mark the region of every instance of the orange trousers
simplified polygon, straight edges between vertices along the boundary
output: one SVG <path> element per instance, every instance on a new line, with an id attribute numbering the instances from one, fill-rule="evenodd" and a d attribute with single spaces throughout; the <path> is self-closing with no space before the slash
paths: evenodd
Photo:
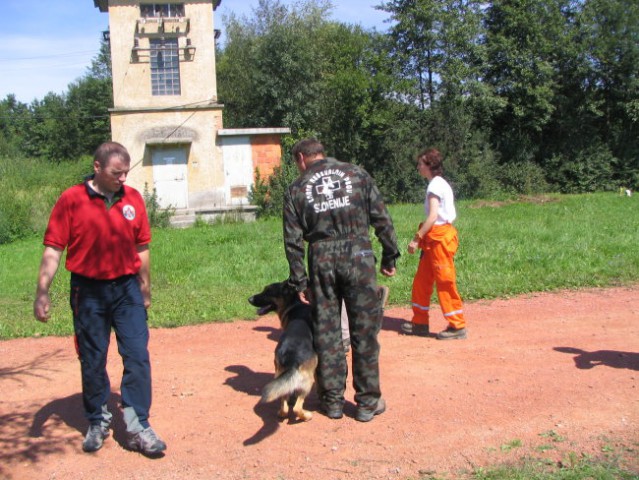
<path id="1" fill-rule="evenodd" d="M 444 316 L 450 326 L 456 329 L 465 328 L 465 320 L 463 314 L 463 304 L 456 285 L 456 272 L 454 264 L 454 256 L 458 247 L 458 240 L 457 231 L 453 225 L 449 224 L 434 225 L 421 242 L 420 247 L 422 251 L 417 271 L 413 280 L 412 293 L 412 305 L 413 317 L 412 322 L 416 324 L 429 324 L 429 313 L 434 284 L 436 286 L 439 303 Z"/>

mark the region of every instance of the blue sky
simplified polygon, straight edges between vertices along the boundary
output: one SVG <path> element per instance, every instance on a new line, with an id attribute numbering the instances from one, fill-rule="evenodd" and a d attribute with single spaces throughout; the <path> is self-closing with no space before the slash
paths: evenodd
<path id="1" fill-rule="evenodd" d="M 18 100 L 27 104 L 36 99 L 41 99 L 49 92 L 60 94 L 66 92 L 68 84 L 82 76 L 99 50 L 101 32 L 108 29 L 108 14 L 100 12 L 94 5 L 93 0 L 2 0 L 2 12 L 0 16 L 0 99 L 4 99 L 9 94 L 14 94 Z M 372 8 L 382 0 L 333 0 L 333 18 L 349 24 L 358 24 L 366 28 L 386 29 L 388 25 L 384 21 L 389 15 Z M 216 12 L 216 28 L 223 28 L 222 17 L 231 13 L 250 16 L 259 0 L 223 0 Z M 281 0 L 285 4 L 294 4 L 295 0 Z"/>

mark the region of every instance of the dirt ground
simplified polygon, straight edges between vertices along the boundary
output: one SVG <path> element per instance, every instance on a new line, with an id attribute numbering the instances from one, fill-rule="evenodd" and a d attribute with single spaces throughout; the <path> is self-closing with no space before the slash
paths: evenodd
<path id="1" fill-rule="evenodd" d="M 81 442 L 87 426 L 81 411 L 79 367 L 70 338 L 19 339 L 0 343 L 0 478 L 13 479 L 298 479 L 419 479 L 435 474 L 454 479 L 470 469 L 511 461 L 528 454 L 559 463 L 572 453 L 598 455 L 607 452 L 624 452 L 632 470 L 639 472 L 639 309 L 639 288 L 607 289 L 532 295 L 503 300 L 466 303 L 465 308 L 470 331 L 468 340 L 445 341 L 399 335 L 400 321 L 411 318 L 409 308 L 387 308 L 381 333 L 381 381 L 389 409 L 369 423 L 355 422 L 351 386 L 343 420 L 331 420 L 317 413 L 307 424 L 276 420 L 277 404 L 257 404 L 261 388 L 272 376 L 272 358 L 279 327 L 273 314 L 252 321 L 152 330 L 151 347 L 154 382 L 153 426 L 169 445 L 165 457 L 150 459 L 123 449 L 124 424 L 118 407 L 121 363 L 113 342 L 108 366 L 113 388 L 114 434 L 96 454 L 82 453 Z M 433 313 L 432 330 L 446 327 L 439 311 Z M 314 393 L 305 404 L 314 412 L 319 405 Z"/>

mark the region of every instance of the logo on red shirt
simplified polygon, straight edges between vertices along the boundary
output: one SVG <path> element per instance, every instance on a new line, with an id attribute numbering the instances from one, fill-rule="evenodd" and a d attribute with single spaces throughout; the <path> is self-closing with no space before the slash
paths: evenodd
<path id="1" fill-rule="evenodd" d="M 131 205 L 125 205 L 122 210 L 123 215 L 126 219 L 130 221 L 134 220 L 136 215 L 135 208 Z"/>

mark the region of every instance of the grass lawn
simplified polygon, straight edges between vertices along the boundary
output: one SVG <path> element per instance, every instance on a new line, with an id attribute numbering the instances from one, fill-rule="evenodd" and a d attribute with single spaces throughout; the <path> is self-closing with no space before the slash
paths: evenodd
<path id="1" fill-rule="evenodd" d="M 460 237 L 460 246 L 456 259 L 459 289 L 465 301 L 510 296 L 530 292 L 633 284 L 639 282 L 639 250 L 636 245 L 639 234 L 639 198 L 620 196 L 614 192 L 584 195 L 547 196 L 504 203 L 459 202 L 457 226 Z M 150 311 L 150 326 L 169 327 L 208 322 L 222 322 L 255 318 L 255 309 L 248 304 L 247 298 L 268 283 L 287 279 L 288 269 L 283 250 L 281 221 L 277 218 L 253 222 L 206 225 L 185 229 L 158 229 L 153 231 L 152 258 L 153 305 Z M 64 335 L 72 333 L 72 323 L 68 303 L 69 274 L 61 267 L 51 289 L 52 317 L 48 324 L 37 323 L 32 316 L 32 304 L 42 247 L 40 237 L 0 245 L 2 273 L 0 280 L 0 339 L 29 336 Z M 412 278 L 416 270 L 418 256 L 406 254 L 406 247 L 423 215 L 422 205 L 393 205 L 389 208 L 395 224 L 402 254 L 397 266 L 398 274 L 392 278 L 378 277 L 381 282 L 391 287 L 389 304 L 409 306 Z"/>

